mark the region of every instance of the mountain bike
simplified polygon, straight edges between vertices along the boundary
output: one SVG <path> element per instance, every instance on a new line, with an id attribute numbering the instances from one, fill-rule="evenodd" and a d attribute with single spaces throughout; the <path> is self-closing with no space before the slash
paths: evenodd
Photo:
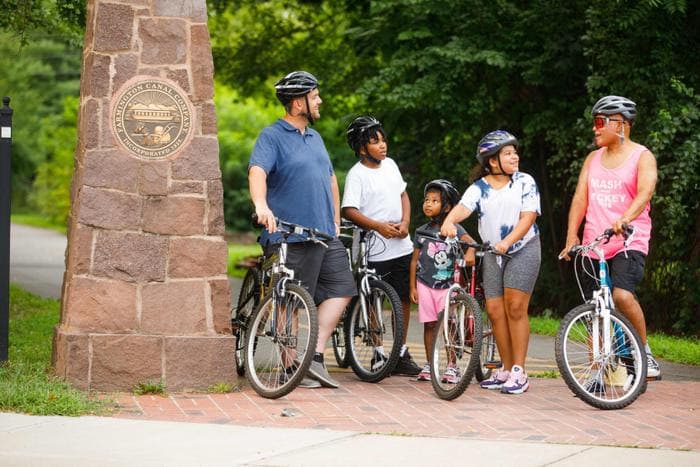
<path id="1" fill-rule="evenodd" d="M 615 309 L 612 297 L 612 283 L 609 276 L 607 263 L 600 245 L 607 242 L 615 233 L 609 229 L 588 244 L 574 246 L 569 254 L 573 256 L 577 283 L 585 303 L 569 311 L 562 320 L 555 339 L 555 357 L 560 372 L 565 382 L 575 395 L 588 404 L 599 409 L 621 409 L 634 402 L 646 389 L 646 375 L 647 371 L 646 354 L 639 334 L 627 318 Z M 590 300 L 586 300 L 576 262 L 580 262 L 581 270 L 595 280 L 596 287 Z M 625 250 L 635 230 L 628 225 L 623 233 Z M 589 253 L 593 253 L 599 258 L 597 276 Z"/>
<path id="2" fill-rule="evenodd" d="M 369 246 L 376 233 L 355 227 L 359 233 L 357 263 L 353 269 L 357 284 L 358 295 L 352 299 L 344 314 L 344 338 L 346 357 L 355 374 L 362 380 L 368 382 L 378 382 L 390 375 L 398 360 L 403 340 L 403 310 L 401 300 L 393 287 L 379 277 L 374 269 L 369 268 Z"/>
<path id="3" fill-rule="evenodd" d="M 350 363 L 346 349 L 344 327 L 345 315 L 350 307 L 348 306 L 339 320 L 331 335 L 331 340 L 335 358 L 337 365 L 341 368 L 346 368 L 350 366 Z M 348 259 L 350 270 L 354 271 L 353 260 L 353 238 L 352 233 L 348 234 L 347 231 L 354 229 L 354 224 L 348 221 L 343 220 L 340 227 L 341 231 L 339 238 L 345 247 Z"/>
<path id="4" fill-rule="evenodd" d="M 237 373 L 240 377 L 245 374 L 245 354 L 244 350 L 245 342 L 245 334 L 250 314 L 257 306 L 266 293 L 270 278 L 266 278 L 266 272 L 270 271 L 271 267 L 268 263 L 264 269 L 263 265 L 265 258 L 261 256 L 255 259 L 255 265 L 247 271 L 242 282 L 238 297 L 237 304 L 232 310 L 231 318 L 232 332 L 235 338 L 235 354 Z"/>
<path id="5" fill-rule="evenodd" d="M 484 343 L 483 328 L 484 314 L 476 298 L 477 292 L 476 268 L 472 267 L 470 276 L 466 274 L 467 270 L 464 254 L 467 248 L 474 248 L 479 252 L 496 252 L 487 244 L 463 242 L 455 238 L 443 238 L 435 233 L 418 229 L 415 236 L 421 235 L 446 244 L 448 248 L 448 255 L 454 263 L 452 283 L 446 294 L 444 308 L 438 315 L 437 329 L 431 353 L 431 381 L 433 389 L 441 399 L 452 400 L 460 396 L 466 389 L 477 372 L 484 376 L 484 371 L 481 367 L 481 350 Z M 483 356 L 485 362 L 490 362 L 494 355 Z M 492 339 L 492 332 L 489 326 L 489 335 L 486 340 Z"/>
<path id="6" fill-rule="evenodd" d="M 317 310 L 313 299 L 307 290 L 294 276 L 294 271 L 286 267 L 287 253 L 289 240 L 292 235 L 302 235 L 309 241 L 326 246 L 324 241 L 329 241 L 333 238 L 316 230 L 281 220 L 276 218 L 277 230 L 283 235 L 278 251 L 264 257 L 261 268 L 263 278 L 268 278 L 266 283 L 267 293 L 261 299 L 248 318 L 245 327 L 244 359 L 245 373 L 253 389 L 260 395 L 267 398 L 279 398 L 291 392 L 305 376 L 312 361 L 318 336 Z"/>

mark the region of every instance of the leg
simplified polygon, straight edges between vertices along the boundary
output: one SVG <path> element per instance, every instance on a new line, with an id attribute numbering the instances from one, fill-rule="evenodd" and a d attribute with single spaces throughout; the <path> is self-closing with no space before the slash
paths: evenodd
<path id="1" fill-rule="evenodd" d="M 431 353 L 433 346 L 435 337 L 436 327 L 436 322 L 435 321 L 431 322 L 424 322 L 424 342 L 426 358 L 426 361 L 430 361 L 431 357 Z"/>
<path id="2" fill-rule="evenodd" d="M 530 330 L 528 316 L 528 308 L 530 295 L 518 289 L 504 288 L 505 313 L 507 321 L 510 342 L 512 362 L 511 366 L 516 365 L 524 367 L 528 347 Z"/>
<path id="3" fill-rule="evenodd" d="M 647 339 L 645 318 L 641 307 L 634 294 L 626 290 L 619 288 L 613 288 L 613 299 L 616 309 L 623 313 L 628 318 L 639 334 L 644 345 L 647 345 Z"/>
<path id="4" fill-rule="evenodd" d="M 318 339 L 316 349 L 316 353 L 323 353 L 327 342 L 347 305 L 350 301 L 350 297 L 338 297 L 336 298 L 330 298 L 318 305 L 318 318 L 319 328 Z"/>
<path id="5" fill-rule="evenodd" d="M 486 298 L 486 304 L 487 312 L 491 321 L 498 351 L 504 368 L 509 371 L 513 364 L 513 351 L 511 343 L 511 339 L 508 322 L 505 309 L 504 299 L 501 295 L 500 297 Z"/>
<path id="6" fill-rule="evenodd" d="M 407 340 L 409 325 L 411 313 L 411 303 L 410 299 L 406 299 L 402 298 L 403 320 L 404 320 L 403 325 L 403 340 L 402 344 L 406 344 Z"/>

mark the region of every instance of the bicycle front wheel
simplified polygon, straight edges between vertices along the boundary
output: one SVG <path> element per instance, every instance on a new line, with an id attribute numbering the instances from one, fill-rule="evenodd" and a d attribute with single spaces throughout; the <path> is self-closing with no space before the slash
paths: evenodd
<path id="1" fill-rule="evenodd" d="M 247 378 L 255 391 L 264 398 L 279 398 L 291 392 L 305 376 L 312 361 L 317 341 L 318 333 L 317 311 L 312 298 L 306 289 L 297 283 L 286 283 L 284 295 L 276 296 L 275 289 L 265 296 L 249 319 L 245 348 L 245 366 Z"/>
<path id="2" fill-rule="evenodd" d="M 440 313 L 437 323 L 436 333 L 432 350 L 431 371 L 431 382 L 434 390 L 441 399 L 452 400 L 460 396 L 467 388 L 479 364 L 482 341 L 482 316 L 477 302 L 473 297 L 462 292 L 451 298 L 449 309 Z"/>
<path id="3" fill-rule="evenodd" d="M 482 341 L 479 362 L 475 370 L 475 379 L 479 382 L 489 378 L 493 369 L 500 367 L 501 363 L 497 357 L 497 350 L 492 325 L 485 310 L 482 310 Z"/>
<path id="4" fill-rule="evenodd" d="M 331 336 L 331 338 L 334 354 L 337 365 L 341 368 L 347 368 L 350 364 L 348 360 L 345 341 L 344 326 L 345 317 L 350 312 L 346 309 L 337 324 Z"/>
<path id="5" fill-rule="evenodd" d="M 238 297 L 237 304 L 233 311 L 231 320 L 232 326 L 232 331 L 235 338 L 235 354 L 237 373 L 239 376 L 243 376 L 245 372 L 245 367 L 244 363 L 245 355 L 244 349 L 245 341 L 245 332 L 249 317 L 253 309 L 258 305 L 259 301 L 260 286 L 259 282 L 257 269 L 249 269 L 244 277 Z"/>
<path id="6" fill-rule="evenodd" d="M 369 284 L 371 293 L 367 296 L 360 295 L 351 302 L 350 312 L 345 318 L 345 339 L 347 358 L 355 374 L 362 380 L 368 382 L 377 382 L 389 375 L 397 363 L 403 340 L 403 311 L 401 302 L 395 290 L 386 282 L 379 280 L 371 280 Z M 362 306 L 363 299 L 366 306 L 367 314 L 367 320 L 363 317 Z"/>
<path id="7" fill-rule="evenodd" d="M 602 340 L 606 324 L 596 311 L 595 304 L 584 304 L 573 309 L 563 318 L 555 340 L 555 356 L 559 370 L 568 387 L 582 400 L 593 407 L 606 410 L 623 408 L 635 401 L 646 388 L 646 374 L 647 370 L 646 353 L 637 332 L 625 316 L 613 309 L 608 323 L 611 343 L 609 351 L 605 349 Z M 594 347 L 599 348 L 598 356 L 594 355 Z M 598 336 L 598 344 L 594 345 L 594 336 Z"/>

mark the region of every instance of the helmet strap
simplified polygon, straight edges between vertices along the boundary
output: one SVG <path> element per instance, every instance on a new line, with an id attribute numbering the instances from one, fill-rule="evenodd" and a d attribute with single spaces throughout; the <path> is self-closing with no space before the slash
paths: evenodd
<path id="1" fill-rule="evenodd" d="M 310 125 L 314 125 L 314 119 L 311 113 L 308 98 L 308 93 L 304 95 L 304 96 L 306 107 L 306 112 L 302 112 L 301 115 L 304 115 L 308 120 Z"/>

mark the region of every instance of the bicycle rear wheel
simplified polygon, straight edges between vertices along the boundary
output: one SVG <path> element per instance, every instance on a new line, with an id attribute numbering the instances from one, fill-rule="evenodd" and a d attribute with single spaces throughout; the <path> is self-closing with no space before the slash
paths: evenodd
<path id="1" fill-rule="evenodd" d="M 347 368 L 350 364 L 346 355 L 348 355 L 345 342 L 344 323 L 346 317 L 349 313 L 349 305 L 344 312 L 342 317 L 338 322 L 331 336 L 331 338 L 334 354 L 337 365 L 341 368 Z"/>
<path id="2" fill-rule="evenodd" d="M 606 410 L 623 408 L 635 401 L 646 388 L 646 374 L 647 370 L 646 353 L 637 332 L 626 317 L 615 310 L 611 312 L 610 321 L 611 348 L 609 353 L 603 353 L 595 360 L 592 354 L 593 330 L 597 326 L 599 336 L 603 335 L 603 320 L 598 317 L 593 304 L 584 304 L 573 309 L 563 318 L 555 340 L 555 356 L 559 370 L 565 382 L 575 395 L 591 406 Z"/>
<path id="3" fill-rule="evenodd" d="M 482 316 L 478 304 L 474 298 L 464 293 L 459 293 L 451 298 L 449 310 L 440 313 L 437 324 L 436 334 L 432 350 L 431 371 L 431 382 L 434 390 L 441 399 L 452 400 L 460 396 L 467 388 L 479 364 L 482 341 Z M 460 328 L 460 320 L 463 325 L 463 334 Z"/>
<path id="4" fill-rule="evenodd" d="M 288 282 L 285 287 L 285 293 L 274 300 L 275 290 L 265 296 L 250 318 L 245 346 L 245 366 L 247 378 L 255 391 L 264 398 L 279 398 L 291 392 L 305 376 L 313 358 L 318 335 L 317 311 L 312 298 L 306 289 L 299 284 Z"/>
<path id="5" fill-rule="evenodd" d="M 497 350 L 492 325 L 485 310 L 482 310 L 482 341 L 479 362 L 475 370 L 475 379 L 479 382 L 489 378 L 493 370 L 494 369 L 500 367 L 501 362 L 497 360 Z"/>
<path id="6" fill-rule="evenodd" d="M 386 282 L 379 280 L 370 280 L 370 293 L 366 300 L 368 323 L 364 322 L 362 312 L 362 294 L 353 299 L 345 320 L 345 339 L 347 358 L 355 374 L 362 380 L 368 382 L 377 382 L 389 375 L 397 363 L 403 340 L 403 311 L 401 302 L 395 290 Z M 378 347 L 383 347 L 384 353 L 380 354 Z"/>
<path id="7" fill-rule="evenodd" d="M 254 308 L 258 305 L 259 301 L 260 286 L 259 282 L 257 269 L 249 269 L 245 275 L 239 292 L 237 304 L 233 311 L 231 320 L 232 326 L 232 332 L 235 338 L 235 354 L 237 373 L 239 376 L 243 376 L 245 372 L 245 367 L 244 363 L 245 355 L 244 349 L 245 341 L 245 332 L 249 316 Z"/>

